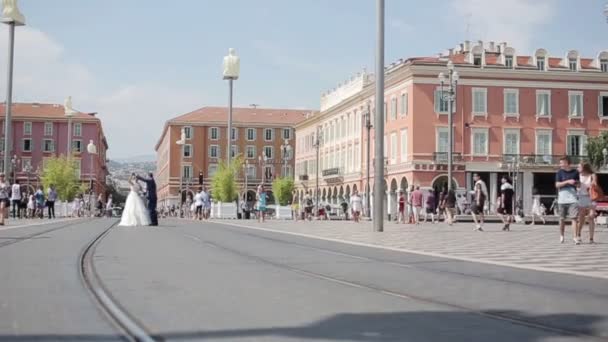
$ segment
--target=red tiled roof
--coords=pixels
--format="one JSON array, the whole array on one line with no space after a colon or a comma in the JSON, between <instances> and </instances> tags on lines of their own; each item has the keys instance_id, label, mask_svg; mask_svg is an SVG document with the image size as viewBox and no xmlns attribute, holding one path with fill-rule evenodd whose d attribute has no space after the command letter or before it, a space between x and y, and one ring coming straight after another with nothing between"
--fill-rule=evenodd
<instances>
[{"instance_id":1,"label":"red tiled roof","mask_svg":"<svg viewBox=\"0 0 608 342\"><path fill-rule=\"evenodd\" d=\"M56 104L22 103L13 103L11 113L14 118L24 118L57 119L65 119L65 113L64 106ZM79 112L73 118L82 119L95 120L99 121L100 120L93 115ZM0 103L0 117L5 117L6 103Z\"/></svg>"},{"instance_id":2,"label":"red tiled roof","mask_svg":"<svg viewBox=\"0 0 608 342\"><path fill-rule=\"evenodd\" d=\"M532 65L532 57L530 56L517 56L517 65L520 66L528 66Z\"/></svg>"},{"instance_id":3,"label":"red tiled roof","mask_svg":"<svg viewBox=\"0 0 608 342\"><path fill-rule=\"evenodd\" d=\"M498 65L498 56L494 54L486 54L486 65Z\"/></svg>"},{"instance_id":4,"label":"red tiled roof","mask_svg":"<svg viewBox=\"0 0 608 342\"><path fill-rule=\"evenodd\" d=\"M233 108L233 123L277 124L296 124L304 120L307 114L311 113L311 110L276 109L258 108ZM194 111L174 118L169 121L171 123L195 123L218 122L226 122L228 115L228 107L204 107Z\"/></svg>"},{"instance_id":5,"label":"red tiled roof","mask_svg":"<svg viewBox=\"0 0 608 342\"><path fill-rule=\"evenodd\" d=\"M592 65L594 61L594 59L588 58L581 58L580 60L581 68L584 69L598 69Z\"/></svg>"},{"instance_id":6,"label":"red tiled roof","mask_svg":"<svg viewBox=\"0 0 608 342\"><path fill-rule=\"evenodd\" d=\"M563 58L554 57L550 57L549 59L548 57L549 67L552 68L567 68L561 65L562 59Z\"/></svg>"}]
</instances>

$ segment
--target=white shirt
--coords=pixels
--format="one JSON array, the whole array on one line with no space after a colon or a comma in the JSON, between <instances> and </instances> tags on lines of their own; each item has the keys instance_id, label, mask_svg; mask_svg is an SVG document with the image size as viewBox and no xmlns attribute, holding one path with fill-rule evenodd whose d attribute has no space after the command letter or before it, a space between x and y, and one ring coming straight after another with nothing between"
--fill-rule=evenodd
<instances>
[{"instance_id":1,"label":"white shirt","mask_svg":"<svg viewBox=\"0 0 608 342\"><path fill-rule=\"evenodd\" d=\"M361 211L362 207L362 198L358 195L352 195L350 199L350 204L353 211Z\"/></svg>"},{"instance_id":2,"label":"white shirt","mask_svg":"<svg viewBox=\"0 0 608 342\"><path fill-rule=\"evenodd\" d=\"M195 195L194 200L196 206L203 206L203 196L201 192L200 192Z\"/></svg>"},{"instance_id":3,"label":"white shirt","mask_svg":"<svg viewBox=\"0 0 608 342\"><path fill-rule=\"evenodd\" d=\"M20 184L13 184L12 187L12 194L11 199L14 200L21 200Z\"/></svg>"},{"instance_id":4,"label":"white shirt","mask_svg":"<svg viewBox=\"0 0 608 342\"><path fill-rule=\"evenodd\" d=\"M110 199L112 198L108 199L106 206L106 209L110 210L111 208L112 210L112 199Z\"/></svg>"}]
</instances>

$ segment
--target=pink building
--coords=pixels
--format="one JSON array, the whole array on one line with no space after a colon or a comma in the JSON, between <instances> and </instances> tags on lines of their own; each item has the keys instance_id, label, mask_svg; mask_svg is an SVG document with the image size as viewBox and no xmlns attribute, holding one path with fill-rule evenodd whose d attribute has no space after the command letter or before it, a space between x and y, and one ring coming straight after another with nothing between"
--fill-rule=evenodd
<instances>
[{"instance_id":1,"label":"pink building","mask_svg":"<svg viewBox=\"0 0 608 342\"><path fill-rule=\"evenodd\" d=\"M584 58L574 49L559 57L553 57L544 49L537 49L532 55L522 55L505 43L471 43L467 41L439 56L414 58L398 61L386 67L385 102L385 184L388 213L395 213L397 192L414 184L429 189L440 189L447 181L448 121L447 102L442 100L438 74L447 72L447 62L452 61L460 76L454 110L454 153L453 180L461 191L472 189L472 173L478 172L489 186L491 206L497 196L500 177L514 168L519 171L517 179L518 191L526 209L531 207L533 188L539 192L548 206L555 194L554 174L559 156L568 155L576 161L585 155L586 138L608 130L608 50L592 58ZM364 118L368 103L374 113L374 75L363 73L344 82L337 88L324 94L321 101L321 111L296 126L297 136L305 140L299 143L296 155L296 174L301 180L300 189L314 189L316 180L316 152L313 144L317 130L322 134L319 163L321 196L325 201L336 202L341 194L348 195L355 188L364 193L366 182L366 150L367 142ZM373 188L374 133L371 129L371 180Z\"/></svg>"},{"instance_id":2,"label":"pink building","mask_svg":"<svg viewBox=\"0 0 608 342\"><path fill-rule=\"evenodd\" d=\"M11 160L16 156L14 168L17 178L24 184L28 183L32 186L38 182L38 170L42 168L45 158L66 155L68 140L68 125L63 105L53 104L25 103L15 103L12 108L13 134ZM108 146L100 120L95 114L77 113L72 119L72 146L75 160L80 166L80 177L83 183L88 183L93 179L95 192L99 193L105 189L106 177L109 173L106 164L106 153ZM0 143L0 156L4 154L4 127L5 105L3 102L0 106L0 116L2 129ZM87 146L91 140L97 146L97 154L92 155L87 152ZM3 161L0 157L0 169L3 169Z\"/></svg>"}]
</instances>

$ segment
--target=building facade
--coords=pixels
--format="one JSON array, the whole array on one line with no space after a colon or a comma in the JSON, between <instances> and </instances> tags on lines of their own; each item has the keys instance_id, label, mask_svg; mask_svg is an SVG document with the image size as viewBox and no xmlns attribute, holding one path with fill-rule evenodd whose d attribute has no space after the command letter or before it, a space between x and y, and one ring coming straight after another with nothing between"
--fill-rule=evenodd
<instances>
[{"instance_id":1,"label":"building facade","mask_svg":"<svg viewBox=\"0 0 608 342\"><path fill-rule=\"evenodd\" d=\"M159 205L178 205L199 186L200 182L209 186L221 160L225 160L227 153L227 127L228 109L224 107L206 107L174 118L165 123L161 136L156 146L157 160L156 176L159 200ZM232 152L231 159L240 154L244 160L243 172L238 179L241 197L248 188L248 198L252 200L255 187L262 183L269 185L275 177L283 176L292 177L294 164L293 151L297 147L294 126L309 116L310 111L301 110L253 108L233 108ZM185 134L185 144L181 145L176 142L181 139L182 128Z\"/></svg>"},{"instance_id":2,"label":"building facade","mask_svg":"<svg viewBox=\"0 0 608 342\"><path fill-rule=\"evenodd\" d=\"M14 103L12 109L12 132L11 173L8 177L12 180L15 176L23 185L29 184L31 190L37 184L46 159L66 155L68 142L68 123L63 105L54 104L26 103ZM72 133L71 142L74 161L78 164L78 175L84 184L93 184L94 193L104 192L106 187L106 178L109 174L106 162L106 156L108 145L102 126L101 120L94 113L88 114L79 112L71 119L72 125ZM89 154L86 147L91 140L96 146L97 154ZM0 155L4 154L5 135L2 128L0 143ZM0 104L1 127L4 127L5 104ZM4 169L3 158L0 158L0 169Z\"/></svg>"},{"instance_id":3,"label":"building facade","mask_svg":"<svg viewBox=\"0 0 608 342\"><path fill-rule=\"evenodd\" d=\"M586 139L608 129L608 51L600 52L595 58L583 58L575 49L560 57L553 57L544 49L538 49L531 55L519 55L516 50L505 43L466 42L440 56L400 60L385 68L384 130L385 199L387 214L396 213L397 192L412 185L438 190L447 183L448 119L448 104L438 78L439 72L447 73L447 63L451 60L460 77L456 89L456 98L453 108L453 181L459 190L471 190L473 173L477 171L486 182L490 191L490 207L497 197L500 178L503 174L517 175L518 196L523 200L525 210L531 207L533 189L537 189L549 206L555 194L554 176L559 156L568 155L575 161L584 158ZM323 201L336 203L342 194L350 195L355 188L365 194L367 162L366 158L367 138L365 115L370 107L372 126L375 112L373 75L362 73L322 96L321 111L296 126L298 136L305 141L296 155L296 177L301 180L298 184L301 191L316 188L316 148L306 148L319 131L319 170L320 195ZM370 132L370 185L373 189L374 159L374 128Z\"/></svg>"}]
</instances>

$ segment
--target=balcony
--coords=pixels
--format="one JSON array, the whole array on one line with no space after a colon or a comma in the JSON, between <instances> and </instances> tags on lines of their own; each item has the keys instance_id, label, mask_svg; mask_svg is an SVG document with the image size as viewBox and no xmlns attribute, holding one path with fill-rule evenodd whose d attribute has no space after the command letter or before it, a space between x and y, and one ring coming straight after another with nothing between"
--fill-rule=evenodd
<instances>
[{"instance_id":1,"label":"balcony","mask_svg":"<svg viewBox=\"0 0 608 342\"><path fill-rule=\"evenodd\" d=\"M521 165L530 166L556 166L559 164L559 160L564 156L562 155L538 155L534 154L526 155L504 154L502 160L503 165L507 166L510 164L517 163ZM569 155L570 160L572 164L577 164L587 156L573 155Z\"/></svg>"},{"instance_id":2,"label":"balcony","mask_svg":"<svg viewBox=\"0 0 608 342\"><path fill-rule=\"evenodd\" d=\"M302 175L299 175L298 179L301 181L307 181L309 180L309 176L306 174Z\"/></svg>"},{"instance_id":3,"label":"balcony","mask_svg":"<svg viewBox=\"0 0 608 342\"><path fill-rule=\"evenodd\" d=\"M447 164L448 160L448 152L434 152L433 155L433 159L434 163L439 164ZM453 163L462 162L462 154L453 152L452 155L452 161Z\"/></svg>"},{"instance_id":4,"label":"balcony","mask_svg":"<svg viewBox=\"0 0 608 342\"><path fill-rule=\"evenodd\" d=\"M338 177L342 175L341 168L339 167L334 167L336 168L324 169L322 172L323 177Z\"/></svg>"}]
</instances>

